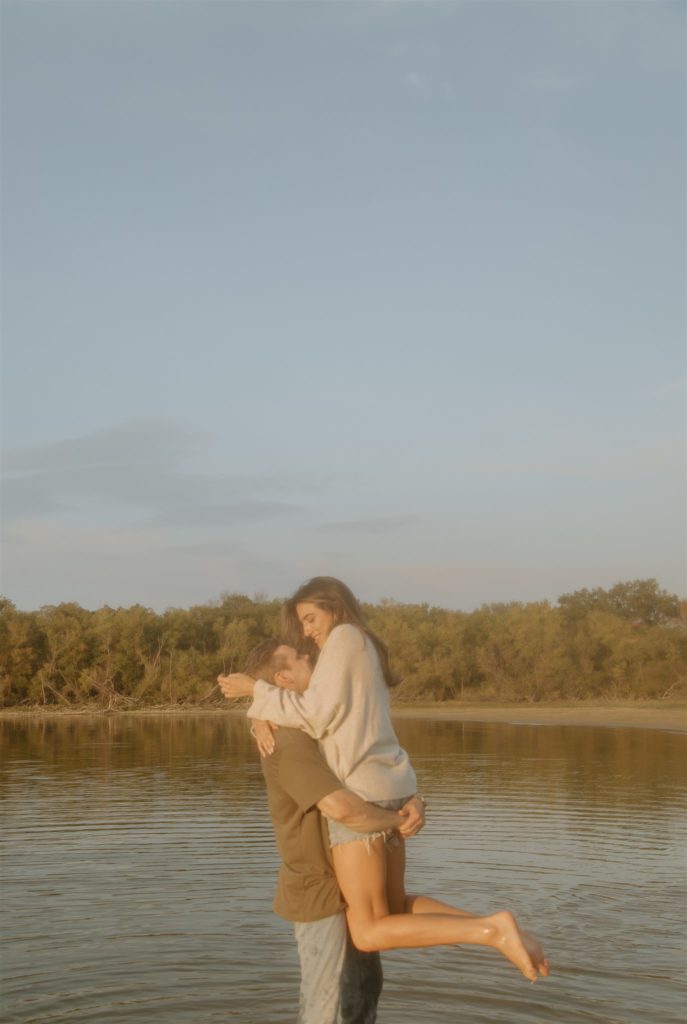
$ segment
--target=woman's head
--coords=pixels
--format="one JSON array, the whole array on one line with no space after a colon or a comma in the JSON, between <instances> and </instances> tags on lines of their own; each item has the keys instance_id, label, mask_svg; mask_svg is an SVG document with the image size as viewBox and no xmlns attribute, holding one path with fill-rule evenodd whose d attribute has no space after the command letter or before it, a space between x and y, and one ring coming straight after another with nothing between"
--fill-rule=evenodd
<instances>
[{"instance_id":1,"label":"woman's head","mask_svg":"<svg viewBox=\"0 0 687 1024\"><path fill-rule=\"evenodd\" d=\"M314 641L318 648L322 647L332 629L342 623L351 623L365 630L365 622L358 602L348 587L338 579L331 577L314 577L301 586L284 605L284 625L291 636L298 635Z\"/></svg>"},{"instance_id":2,"label":"woman's head","mask_svg":"<svg viewBox=\"0 0 687 1024\"><path fill-rule=\"evenodd\" d=\"M334 627L345 622L356 626L371 639L377 651L385 679L390 686L395 684L389 666L387 649L381 640L369 630L359 603L349 588L341 581L333 577L320 576L312 578L301 586L283 605L283 628L291 643L303 645L303 638L311 641L320 651Z\"/></svg>"}]
</instances>

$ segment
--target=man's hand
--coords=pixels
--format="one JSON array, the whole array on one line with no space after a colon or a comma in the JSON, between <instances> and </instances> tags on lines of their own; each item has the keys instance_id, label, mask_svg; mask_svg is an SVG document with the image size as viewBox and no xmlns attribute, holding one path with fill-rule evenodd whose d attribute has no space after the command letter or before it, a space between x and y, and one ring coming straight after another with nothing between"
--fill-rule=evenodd
<instances>
[{"instance_id":1,"label":"man's hand","mask_svg":"<svg viewBox=\"0 0 687 1024\"><path fill-rule=\"evenodd\" d=\"M268 721L253 719L252 721L251 732L256 741L259 752L262 757L267 757L273 753L275 749L275 742L273 734L274 730L278 729L277 725Z\"/></svg>"},{"instance_id":2,"label":"man's hand","mask_svg":"<svg viewBox=\"0 0 687 1024\"><path fill-rule=\"evenodd\" d=\"M251 677L242 673L234 673L229 675L218 675L217 680L218 684L223 694L226 698L231 699L253 695L255 680Z\"/></svg>"},{"instance_id":3,"label":"man's hand","mask_svg":"<svg viewBox=\"0 0 687 1024\"><path fill-rule=\"evenodd\" d=\"M405 838L409 838L418 834L424 826L425 822L425 802L422 797L415 795L400 809L398 813L403 819L402 823L398 828L398 832Z\"/></svg>"}]
</instances>

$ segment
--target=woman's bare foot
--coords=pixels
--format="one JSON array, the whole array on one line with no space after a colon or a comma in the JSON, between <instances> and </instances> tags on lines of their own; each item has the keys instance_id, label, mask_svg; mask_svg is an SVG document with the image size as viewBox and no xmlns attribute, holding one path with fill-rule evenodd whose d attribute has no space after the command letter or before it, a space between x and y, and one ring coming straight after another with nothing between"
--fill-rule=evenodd
<instances>
[{"instance_id":1,"label":"woman's bare foot","mask_svg":"<svg viewBox=\"0 0 687 1024\"><path fill-rule=\"evenodd\" d=\"M519 932L514 916L509 911L503 911L482 919L483 923L493 934L488 944L498 950L514 964L528 980L535 982L538 976L531 956Z\"/></svg>"},{"instance_id":2,"label":"woman's bare foot","mask_svg":"<svg viewBox=\"0 0 687 1024\"><path fill-rule=\"evenodd\" d=\"M530 933L519 928L520 935L534 967L543 977L548 976L549 972L549 965L548 960L538 940Z\"/></svg>"}]
</instances>

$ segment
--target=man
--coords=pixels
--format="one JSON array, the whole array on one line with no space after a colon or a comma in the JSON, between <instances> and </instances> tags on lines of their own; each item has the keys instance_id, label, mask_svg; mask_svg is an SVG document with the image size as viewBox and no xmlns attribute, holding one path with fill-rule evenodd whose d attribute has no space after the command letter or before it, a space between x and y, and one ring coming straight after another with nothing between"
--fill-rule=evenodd
<instances>
[{"instance_id":1,"label":"man","mask_svg":"<svg viewBox=\"0 0 687 1024\"><path fill-rule=\"evenodd\" d=\"M415 797L399 812L385 810L368 803L346 789L326 765L315 741L299 730L280 728L274 734L274 752L261 760L278 850L282 859L273 909L278 915L293 922L301 966L301 983L299 1024L374 1024L383 979L379 953L363 953L354 948L348 937L340 892L333 872L324 814L362 833L398 828L406 836L415 835L424 825L424 804ZM308 658L276 640L269 640L258 646L247 658L246 673L300 693L307 689L312 671Z\"/></svg>"}]
</instances>

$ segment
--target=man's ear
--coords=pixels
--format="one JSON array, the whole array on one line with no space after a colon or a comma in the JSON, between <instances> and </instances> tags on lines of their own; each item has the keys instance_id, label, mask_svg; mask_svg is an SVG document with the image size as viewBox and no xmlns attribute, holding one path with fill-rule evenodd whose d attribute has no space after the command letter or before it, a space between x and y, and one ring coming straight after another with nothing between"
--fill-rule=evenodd
<instances>
[{"instance_id":1,"label":"man's ear","mask_svg":"<svg viewBox=\"0 0 687 1024\"><path fill-rule=\"evenodd\" d=\"M282 671L276 671L273 675L274 682L276 686L283 688L287 687L290 681L289 677L287 672Z\"/></svg>"}]
</instances>

